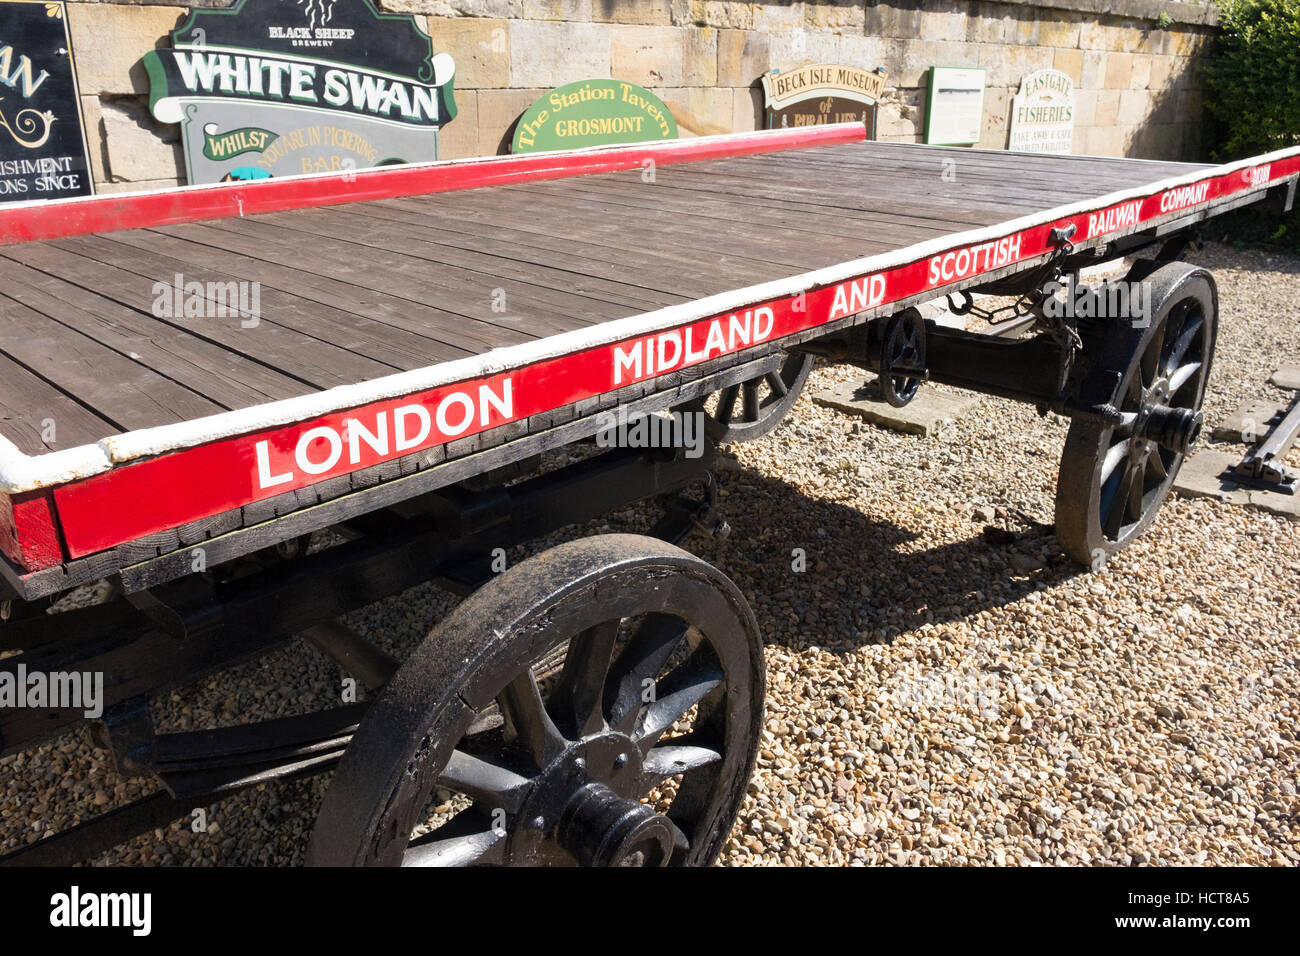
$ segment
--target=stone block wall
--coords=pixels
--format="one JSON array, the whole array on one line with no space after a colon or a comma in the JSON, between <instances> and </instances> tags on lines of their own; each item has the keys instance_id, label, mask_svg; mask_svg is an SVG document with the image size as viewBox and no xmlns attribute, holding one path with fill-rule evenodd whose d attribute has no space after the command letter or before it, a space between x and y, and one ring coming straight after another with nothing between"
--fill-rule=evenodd
<instances>
[{"instance_id":1,"label":"stone block wall","mask_svg":"<svg viewBox=\"0 0 1300 956\"><path fill-rule=\"evenodd\" d=\"M593 77L624 79L649 87L670 106L683 136L751 130L762 126L761 73L817 61L886 69L889 88L879 114L878 139L905 142L923 141L928 72L931 65L984 67L987 74L982 147L1006 148L1012 97L1024 73L1050 66L1070 74L1077 83L1075 153L1167 159L1200 159L1201 67L1217 22L1214 6L1146 0L821 0L757 4L736 0L377 0L384 10L416 14L439 50L456 58L458 116L441 133L444 159L503 153L515 119L538 97L558 85ZM152 46L164 46L186 8L152 2L68 2L68 12L99 191L139 190L174 184L184 174L176 128L156 125L146 110L147 84L139 57ZM203 0L195 5L225 6L220 0Z\"/></svg>"}]
</instances>

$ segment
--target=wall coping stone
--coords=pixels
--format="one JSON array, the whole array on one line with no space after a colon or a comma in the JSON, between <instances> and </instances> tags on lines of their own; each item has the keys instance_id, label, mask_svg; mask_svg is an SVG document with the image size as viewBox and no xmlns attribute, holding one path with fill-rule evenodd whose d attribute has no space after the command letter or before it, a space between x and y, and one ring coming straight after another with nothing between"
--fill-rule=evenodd
<instances>
[{"instance_id":1,"label":"wall coping stone","mask_svg":"<svg viewBox=\"0 0 1300 956\"><path fill-rule=\"evenodd\" d=\"M1208 26L1216 25L1219 17L1217 4L1210 2L1201 3L1178 0L984 0L1002 5L1064 10L1138 19L1155 22L1164 14L1169 17L1172 23ZM85 2L124 5L164 5L216 9L232 6L236 0L67 0L71 3ZM463 1L448 12L453 16L522 19L527 17L514 16L495 7L485 4L482 14L473 10L473 0ZM923 7L925 0L897 0L902 5L912 4L919 8ZM390 9L390 5L381 0L377 2L381 9ZM692 24L675 24L684 27Z\"/></svg>"},{"instance_id":2,"label":"wall coping stone","mask_svg":"<svg viewBox=\"0 0 1300 956\"><path fill-rule=\"evenodd\" d=\"M1162 14L1166 15L1172 23L1213 26L1218 23L1219 11L1216 3L1194 3L1165 0L992 0L992 2L1013 6L1048 8L1146 20L1154 22L1159 20Z\"/></svg>"}]
</instances>

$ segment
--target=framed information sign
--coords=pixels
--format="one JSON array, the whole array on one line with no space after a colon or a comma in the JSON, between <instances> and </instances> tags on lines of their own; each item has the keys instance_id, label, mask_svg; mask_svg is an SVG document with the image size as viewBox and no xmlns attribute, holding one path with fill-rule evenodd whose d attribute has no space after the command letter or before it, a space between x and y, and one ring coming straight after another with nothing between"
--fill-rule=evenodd
<instances>
[{"instance_id":1,"label":"framed information sign","mask_svg":"<svg viewBox=\"0 0 1300 956\"><path fill-rule=\"evenodd\" d=\"M956 68L935 66L931 68L927 109L925 143L941 145L974 145L981 137L985 80L985 71L981 68Z\"/></svg>"}]
</instances>

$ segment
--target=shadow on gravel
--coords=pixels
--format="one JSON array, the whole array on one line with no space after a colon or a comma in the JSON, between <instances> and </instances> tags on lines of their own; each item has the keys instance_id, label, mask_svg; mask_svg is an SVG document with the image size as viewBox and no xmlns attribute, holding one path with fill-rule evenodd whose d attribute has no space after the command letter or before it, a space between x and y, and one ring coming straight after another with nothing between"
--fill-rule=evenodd
<instances>
[{"instance_id":1,"label":"shadow on gravel","mask_svg":"<svg viewBox=\"0 0 1300 956\"><path fill-rule=\"evenodd\" d=\"M725 570L750 598L769 642L795 648L816 645L832 652L848 652L866 643L887 643L924 624L942 624L968 619L985 610L1000 608L1038 590L1048 590L1084 572L1059 551L1051 530L1010 514L991 523L968 518L973 535L967 539L918 551L908 548L919 536L895 524L874 520L851 506L809 496L787 482L741 466L720 476L724 496L719 507L733 528L725 542L692 537L683 544ZM805 570L797 571L798 548L807 556ZM780 526L770 526L764 516L783 515Z\"/></svg>"}]
</instances>

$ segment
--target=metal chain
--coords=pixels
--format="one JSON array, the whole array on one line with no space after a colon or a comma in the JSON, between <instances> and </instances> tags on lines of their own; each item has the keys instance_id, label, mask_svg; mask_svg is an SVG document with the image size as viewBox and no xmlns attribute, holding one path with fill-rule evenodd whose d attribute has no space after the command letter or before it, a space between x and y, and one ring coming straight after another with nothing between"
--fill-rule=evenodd
<instances>
[{"instance_id":1,"label":"metal chain","mask_svg":"<svg viewBox=\"0 0 1300 956\"><path fill-rule=\"evenodd\" d=\"M959 304L953 302L951 292L945 296L952 312L959 315L971 314L992 324L996 316L1009 312L1018 318L1035 312L1060 347L1061 359L1058 379L1058 391L1063 391L1071 370L1075 354L1083 349L1083 343L1077 329L1070 322L1048 316L1040 311L1040 306L1049 297L1043 288L1050 282L1059 283L1062 277L1065 260L1076 248L1070 240L1076 228L1072 225L1063 228L1053 229L1049 238L1055 247L1049 258L1029 275L1029 291L1021 295L1012 304L992 309L983 309L975 305L973 297L967 289L957 292L965 300Z\"/></svg>"},{"instance_id":2,"label":"metal chain","mask_svg":"<svg viewBox=\"0 0 1300 956\"><path fill-rule=\"evenodd\" d=\"M1016 318L1031 314L1047 297L1042 288L1049 282L1059 282L1062 276L1064 260L1074 251L1074 245L1061 230L1053 230L1052 239L1057 244L1047 261L1030 273L1030 291L1023 294L1012 304L991 309L984 309L976 305L970 292L962 289L956 293L965 299L959 304L952 301L952 292L945 295L950 310L957 315L973 315L992 324L996 316L1009 312Z\"/></svg>"}]
</instances>

